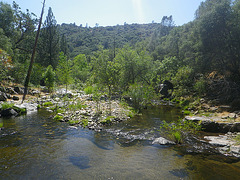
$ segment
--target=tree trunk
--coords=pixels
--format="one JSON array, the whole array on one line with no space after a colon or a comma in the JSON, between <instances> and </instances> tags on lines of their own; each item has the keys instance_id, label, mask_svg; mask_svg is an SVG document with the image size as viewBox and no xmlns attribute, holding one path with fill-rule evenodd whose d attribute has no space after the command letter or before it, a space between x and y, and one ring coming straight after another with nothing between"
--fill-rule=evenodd
<instances>
[{"instance_id":1,"label":"tree trunk","mask_svg":"<svg viewBox=\"0 0 240 180\"><path fill-rule=\"evenodd\" d=\"M24 87L24 94L22 100L22 104L26 96L28 90L28 86L30 79L32 69L34 60L35 53L38 40L39 35L42 22L43 14L44 12L45 0L44 0L42 10L40 19L38 29L35 40L35 43L33 49L30 63L27 75L25 80Z\"/></svg>"}]
</instances>

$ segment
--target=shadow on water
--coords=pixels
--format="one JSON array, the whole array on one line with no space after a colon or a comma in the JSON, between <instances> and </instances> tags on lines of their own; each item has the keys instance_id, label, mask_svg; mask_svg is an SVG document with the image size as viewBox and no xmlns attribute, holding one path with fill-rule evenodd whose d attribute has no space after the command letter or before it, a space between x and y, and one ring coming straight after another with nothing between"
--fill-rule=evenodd
<instances>
[{"instance_id":1,"label":"shadow on water","mask_svg":"<svg viewBox=\"0 0 240 180\"><path fill-rule=\"evenodd\" d=\"M188 177L189 174L188 173L185 169L174 169L171 171L169 171L170 173L179 178L184 178Z\"/></svg>"},{"instance_id":2,"label":"shadow on water","mask_svg":"<svg viewBox=\"0 0 240 180\"><path fill-rule=\"evenodd\" d=\"M69 160L74 166L76 166L81 169L87 169L91 167L89 164L89 158L86 156L71 156L70 155Z\"/></svg>"}]
</instances>

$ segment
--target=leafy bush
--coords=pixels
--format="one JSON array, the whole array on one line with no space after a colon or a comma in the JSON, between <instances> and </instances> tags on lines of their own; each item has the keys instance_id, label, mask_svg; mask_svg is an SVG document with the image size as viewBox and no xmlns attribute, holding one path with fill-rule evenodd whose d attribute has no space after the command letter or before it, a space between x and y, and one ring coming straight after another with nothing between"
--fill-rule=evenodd
<instances>
[{"instance_id":1,"label":"leafy bush","mask_svg":"<svg viewBox=\"0 0 240 180\"><path fill-rule=\"evenodd\" d=\"M87 106L85 105L84 105L79 101L78 100L76 104L72 103L74 104L69 104L67 108L72 111L84 108Z\"/></svg>"},{"instance_id":2,"label":"leafy bush","mask_svg":"<svg viewBox=\"0 0 240 180\"><path fill-rule=\"evenodd\" d=\"M77 120L70 120L67 122L71 125L74 125L79 123L81 121Z\"/></svg>"},{"instance_id":3,"label":"leafy bush","mask_svg":"<svg viewBox=\"0 0 240 180\"><path fill-rule=\"evenodd\" d=\"M59 121L61 121L63 118L63 116L57 115L56 116L55 115L53 119Z\"/></svg>"},{"instance_id":4,"label":"leafy bush","mask_svg":"<svg viewBox=\"0 0 240 180\"><path fill-rule=\"evenodd\" d=\"M84 88L84 92L87 94L91 94L95 91L94 90L93 86L86 86L88 87Z\"/></svg>"},{"instance_id":5,"label":"leafy bush","mask_svg":"<svg viewBox=\"0 0 240 180\"><path fill-rule=\"evenodd\" d=\"M49 102L45 102L43 105L44 107L48 107L53 105L53 104L50 100Z\"/></svg>"},{"instance_id":6,"label":"leafy bush","mask_svg":"<svg viewBox=\"0 0 240 180\"><path fill-rule=\"evenodd\" d=\"M152 87L149 87L138 84L134 84L130 86L128 91L127 94L131 99L133 104L133 106L136 110L140 110L145 107L148 103L150 103L152 99L154 96L154 92Z\"/></svg>"},{"instance_id":7,"label":"leafy bush","mask_svg":"<svg viewBox=\"0 0 240 180\"><path fill-rule=\"evenodd\" d=\"M88 125L88 120L86 119L82 119L81 124L83 127L89 126Z\"/></svg>"},{"instance_id":8,"label":"leafy bush","mask_svg":"<svg viewBox=\"0 0 240 180\"><path fill-rule=\"evenodd\" d=\"M49 65L46 70L44 74L43 72L43 77L44 79L49 92L52 92L54 86L55 80L55 71L54 71L52 66L50 65Z\"/></svg>"},{"instance_id":9,"label":"leafy bush","mask_svg":"<svg viewBox=\"0 0 240 180\"><path fill-rule=\"evenodd\" d=\"M112 123L112 120L116 117L112 116L108 116L108 117L100 122L103 124L108 124Z\"/></svg>"},{"instance_id":10,"label":"leafy bush","mask_svg":"<svg viewBox=\"0 0 240 180\"><path fill-rule=\"evenodd\" d=\"M202 78L197 81L196 82L194 86L194 90L200 95L204 94L206 91L206 80L203 78Z\"/></svg>"},{"instance_id":11,"label":"leafy bush","mask_svg":"<svg viewBox=\"0 0 240 180\"><path fill-rule=\"evenodd\" d=\"M5 103L1 104L1 110L5 110L6 109L11 108L15 105L12 103L3 102Z\"/></svg>"},{"instance_id":12,"label":"leafy bush","mask_svg":"<svg viewBox=\"0 0 240 180\"><path fill-rule=\"evenodd\" d=\"M192 122L194 121L178 120L177 122L173 123L168 123L165 121L163 121L163 123L160 128L160 129L164 129L167 137L171 139L171 140L177 142L175 143L180 144L183 142L187 135L194 134L198 133L196 132L202 129L201 128L200 122L198 123Z\"/></svg>"}]
</instances>

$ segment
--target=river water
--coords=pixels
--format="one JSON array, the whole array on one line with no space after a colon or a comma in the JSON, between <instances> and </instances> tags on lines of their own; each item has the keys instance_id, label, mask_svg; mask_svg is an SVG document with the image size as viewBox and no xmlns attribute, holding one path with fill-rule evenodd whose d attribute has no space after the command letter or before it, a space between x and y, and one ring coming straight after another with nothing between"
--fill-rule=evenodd
<instances>
[{"instance_id":1,"label":"river water","mask_svg":"<svg viewBox=\"0 0 240 180\"><path fill-rule=\"evenodd\" d=\"M96 132L79 127L69 127L67 123L62 123L49 119L49 112L41 111L15 118L7 119L0 119L0 124L4 126L0 132L0 179L86 179L162 179L240 179L240 163L236 159L228 158L210 153L186 153L181 146L170 146L152 145L152 140L159 136L158 127L162 120L173 121L177 119L180 114L176 109L165 106L152 108L144 111L142 116L138 116L127 121L108 127L103 132Z\"/></svg>"}]
</instances>

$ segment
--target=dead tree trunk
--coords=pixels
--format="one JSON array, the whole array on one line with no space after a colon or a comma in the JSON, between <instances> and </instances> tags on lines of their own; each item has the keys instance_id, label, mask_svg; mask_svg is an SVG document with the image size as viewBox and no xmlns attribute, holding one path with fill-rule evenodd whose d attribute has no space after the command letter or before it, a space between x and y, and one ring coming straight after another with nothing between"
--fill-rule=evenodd
<instances>
[{"instance_id":1,"label":"dead tree trunk","mask_svg":"<svg viewBox=\"0 0 240 180\"><path fill-rule=\"evenodd\" d=\"M38 40L39 35L42 22L43 14L44 12L45 0L44 0L42 9L41 16L39 22L38 28L35 40L35 43L33 49L30 63L27 75L25 80L24 87L24 94L22 100L22 104L26 96L28 90L28 86L30 79L30 77L32 70L34 59L36 48Z\"/></svg>"}]
</instances>

